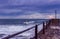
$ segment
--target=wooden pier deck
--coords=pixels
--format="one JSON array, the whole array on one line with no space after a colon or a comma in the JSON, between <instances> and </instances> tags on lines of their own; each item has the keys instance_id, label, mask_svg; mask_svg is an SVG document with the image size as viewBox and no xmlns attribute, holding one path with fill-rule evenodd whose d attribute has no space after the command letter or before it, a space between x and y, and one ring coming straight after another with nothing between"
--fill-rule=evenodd
<instances>
[{"instance_id":1,"label":"wooden pier deck","mask_svg":"<svg viewBox=\"0 0 60 39\"><path fill-rule=\"evenodd\" d=\"M41 32L38 33L38 39L60 39L60 23L59 25L60 21L59 23L60 19L52 19L51 21L50 19L50 24L46 26L48 27L44 29L44 34Z\"/></svg>"}]
</instances>

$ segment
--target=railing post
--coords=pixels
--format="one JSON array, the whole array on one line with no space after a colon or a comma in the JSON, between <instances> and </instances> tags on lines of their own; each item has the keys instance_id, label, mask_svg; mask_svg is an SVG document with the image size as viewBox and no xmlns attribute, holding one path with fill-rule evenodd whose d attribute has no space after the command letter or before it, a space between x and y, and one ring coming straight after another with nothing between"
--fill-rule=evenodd
<instances>
[{"instance_id":1,"label":"railing post","mask_svg":"<svg viewBox=\"0 0 60 39\"><path fill-rule=\"evenodd\" d=\"M43 34L45 34L45 26L43 21Z\"/></svg>"},{"instance_id":2,"label":"railing post","mask_svg":"<svg viewBox=\"0 0 60 39\"><path fill-rule=\"evenodd\" d=\"M48 25L47 27L48 22L46 20L46 25L45 26L47 30Z\"/></svg>"},{"instance_id":3,"label":"railing post","mask_svg":"<svg viewBox=\"0 0 60 39\"><path fill-rule=\"evenodd\" d=\"M38 31L37 30L38 26L37 28L38 25L35 25L35 39L37 39L38 35L37 34Z\"/></svg>"}]
</instances>

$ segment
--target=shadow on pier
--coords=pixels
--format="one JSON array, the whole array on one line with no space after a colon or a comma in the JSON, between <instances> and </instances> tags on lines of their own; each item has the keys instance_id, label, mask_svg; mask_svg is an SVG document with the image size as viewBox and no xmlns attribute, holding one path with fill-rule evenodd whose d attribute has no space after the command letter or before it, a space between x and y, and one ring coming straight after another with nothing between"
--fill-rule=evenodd
<instances>
[{"instance_id":1,"label":"shadow on pier","mask_svg":"<svg viewBox=\"0 0 60 39\"><path fill-rule=\"evenodd\" d=\"M51 19L45 22L43 22L43 29L38 33L37 34L38 29L37 31L38 28L37 28L39 24L32 27L23 31L13 34L9 36L4 37L3 39L8 39L14 37L19 34L23 33L33 28L35 28L35 36L32 38L30 39L60 39L60 19Z\"/></svg>"}]
</instances>

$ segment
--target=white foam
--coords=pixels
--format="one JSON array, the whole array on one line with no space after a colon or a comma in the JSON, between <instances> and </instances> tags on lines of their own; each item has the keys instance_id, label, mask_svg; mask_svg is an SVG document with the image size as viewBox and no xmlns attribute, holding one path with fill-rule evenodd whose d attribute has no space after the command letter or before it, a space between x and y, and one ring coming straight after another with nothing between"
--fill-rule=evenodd
<instances>
[{"instance_id":1,"label":"white foam","mask_svg":"<svg viewBox=\"0 0 60 39\"><path fill-rule=\"evenodd\" d=\"M5 34L10 35L24 30L29 28L33 26L36 26L34 25L28 25L24 26L16 25L18 26L14 25L0 25L0 34ZM26 36L30 37L29 38L34 36L35 32L35 30L34 29L36 28L34 28L32 29L19 35ZM38 32L41 31L42 27L42 24L38 26Z\"/></svg>"},{"instance_id":2,"label":"white foam","mask_svg":"<svg viewBox=\"0 0 60 39\"><path fill-rule=\"evenodd\" d=\"M33 26L34 25L24 26L20 26L10 25L4 26L6 25L0 25L0 34L4 34L2 33L9 34L13 34L14 31L15 33L21 31L22 31Z\"/></svg>"}]
</instances>

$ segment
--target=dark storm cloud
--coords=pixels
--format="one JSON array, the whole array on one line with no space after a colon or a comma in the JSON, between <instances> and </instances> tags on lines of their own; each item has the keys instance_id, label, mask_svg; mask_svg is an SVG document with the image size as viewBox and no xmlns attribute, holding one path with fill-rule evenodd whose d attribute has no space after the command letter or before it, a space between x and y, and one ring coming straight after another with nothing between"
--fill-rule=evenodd
<instances>
[{"instance_id":1,"label":"dark storm cloud","mask_svg":"<svg viewBox=\"0 0 60 39\"><path fill-rule=\"evenodd\" d=\"M60 10L60 1L58 0L0 0L0 16L16 16L21 15L28 14L32 13L30 14L35 14L32 12L41 13L53 13L55 9L56 10Z\"/></svg>"}]
</instances>

